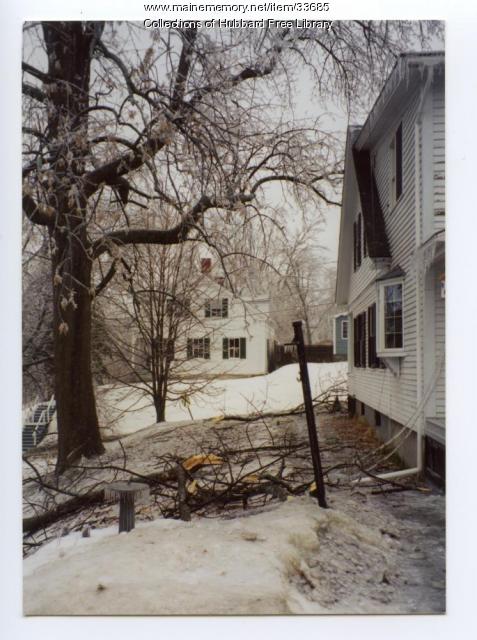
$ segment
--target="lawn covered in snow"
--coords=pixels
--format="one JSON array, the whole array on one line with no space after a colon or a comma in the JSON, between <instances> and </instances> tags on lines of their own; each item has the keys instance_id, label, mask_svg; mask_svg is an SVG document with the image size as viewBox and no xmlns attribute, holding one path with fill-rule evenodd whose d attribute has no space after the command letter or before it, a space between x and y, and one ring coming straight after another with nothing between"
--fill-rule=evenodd
<instances>
[{"instance_id":1,"label":"lawn covered in snow","mask_svg":"<svg viewBox=\"0 0 477 640\"><path fill-rule=\"evenodd\" d=\"M180 400L170 402L166 409L166 422L206 419L222 415L246 415L261 412L278 412L292 409L303 403L303 399L298 364L292 364L281 368L267 375L248 378L225 379L211 381L204 390L191 395L186 403ZM120 387L112 388L107 386L98 389L97 400L101 425L109 434L123 436L151 425L156 422L155 412L151 397L145 394L143 390L129 387ZM308 364L310 383L313 397L318 396L339 381L345 381L347 376L347 362Z\"/></svg>"}]
</instances>

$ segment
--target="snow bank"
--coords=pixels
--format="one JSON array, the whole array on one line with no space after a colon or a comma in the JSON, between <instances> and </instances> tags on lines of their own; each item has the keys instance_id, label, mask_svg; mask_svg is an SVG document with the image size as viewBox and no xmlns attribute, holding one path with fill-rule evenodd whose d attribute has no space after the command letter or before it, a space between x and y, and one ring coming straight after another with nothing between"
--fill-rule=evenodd
<instances>
[{"instance_id":1,"label":"snow bank","mask_svg":"<svg viewBox=\"0 0 477 640\"><path fill-rule=\"evenodd\" d=\"M24 611L26 615L99 615L142 614L149 615L329 613L331 609L323 603L329 598L330 586L321 582L320 562L329 564L328 551L320 544L328 537L335 538L347 531L350 538L348 559L341 548L342 563L352 566L351 559L356 553L358 541L374 568L383 573L380 563L389 551L381 535L360 525L348 516L331 510L321 510L312 498L296 498L263 512L228 520L195 519L190 523L160 519L150 523L140 523L133 532L118 535L116 528L93 530L90 539L73 534L46 545L24 562ZM369 600L365 593L361 602L355 602L355 611L369 610ZM332 543L331 552L336 557L336 544Z\"/></svg>"},{"instance_id":2,"label":"snow bank","mask_svg":"<svg viewBox=\"0 0 477 640\"><path fill-rule=\"evenodd\" d=\"M225 414L236 414L245 415L257 412L282 411L294 408L303 402L298 365L293 364L281 368L268 375L249 378L218 380L212 381L204 391L192 395L188 407L179 401L169 402L166 411L167 422L206 419ZM155 423L155 412L150 397L140 390L122 387L114 389L104 388L98 393L98 405L103 425L114 435L126 435ZM308 364L312 396L318 396L339 380L345 380L347 375L347 362Z\"/></svg>"}]
</instances>

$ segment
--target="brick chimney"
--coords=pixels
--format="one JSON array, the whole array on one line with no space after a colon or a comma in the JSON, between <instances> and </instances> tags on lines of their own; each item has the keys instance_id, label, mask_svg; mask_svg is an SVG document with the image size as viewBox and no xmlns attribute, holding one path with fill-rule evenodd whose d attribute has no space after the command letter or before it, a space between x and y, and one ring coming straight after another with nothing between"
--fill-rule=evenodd
<instances>
[{"instance_id":1,"label":"brick chimney","mask_svg":"<svg viewBox=\"0 0 477 640\"><path fill-rule=\"evenodd\" d=\"M212 267L212 262L211 258L201 258L201 274L205 274L210 272Z\"/></svg>"}]
</instances>

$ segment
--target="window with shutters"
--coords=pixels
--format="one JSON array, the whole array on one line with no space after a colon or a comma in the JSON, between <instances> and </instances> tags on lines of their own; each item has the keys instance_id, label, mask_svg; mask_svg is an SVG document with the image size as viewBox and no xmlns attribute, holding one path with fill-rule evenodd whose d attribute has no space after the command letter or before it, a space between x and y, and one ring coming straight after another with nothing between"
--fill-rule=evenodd
<instances>
[{"instance_id":1,"label":"window with shutters","mask_svg":"<svg viewBox=\"0 0 477 640\"><path fill-rule=\"evenodd\" d=\"M377 326L378 332L378 355L385 356L394 356L399 357L405 355L403 350L404 342L403 319L403 306L404 302L403 291L403 278L379 282L378 291Z\"/></svg>"},{"instance_id":2,"label":"window with shutters","mask_svg":"<svg viewBox=\"0 0 477 640\"><path fill-rule=\"evenodd\" d=\"M143 338L140 339L145 358L144 362L147 369L150 370L160 362L166 360L170 362L175 359L175 344L173 339L169 338L156 338L158 337L149 339L146 344Z\"/></svg>"},{"instance_id":3,"label":"window with shutters","mask_svg":"<svg viewBox=\"0 0 477 640\"><path fill-rule=\"evenodd\" d=\"M355 317L353 322L354 344L354 367L366 367L366 313L364 312Z\"/></svg>"},{"instance_id":4,"label":"window with shutters","mask_svg":"<svg viewBox=\"0 0 477 640\"><path fill-rule=\"evenodd\" d=\"M403 146L402 123L398 126L390 145L390 167L391 173L390 196L390 203L392 208L397 203L403 191Z\"/></svg>"},{"instance_id":5,"label":"window with shutters","mask_svg":"<svg viewBox=\"0 0 477 640\"><path fill-rule=\"evenodd\" d=\"M371 368L383 368L384 366L377 354L377 342L376 319L376 304L374 304L369 307L367 312L368 316L367 320L368 330L368 366Z\"/></svg>"},{"instance_id":6,"label":"window with shutters","mask_svg":"<svg viewBox=\"0 0 477 640\"><path fill-rule=\"evenodd\" d=\"M182 317L187 316L190 312L190 298L179 298L168 298L166 302L166 314L170 316Z\"/></svg>"},{"instance_id":7,"label":"window with shutters","mask_svg":"<svg viewBox=\"0 0 477 640\"><path fill-rule=\"evenodd\" d=\"M205 306L205 317L210 318L228 318L228 298L219 299L206 301Z\"/></svg>"},{"instance_id":8,"label":"window with shutters","mask_svg":"<svg viewBox=\"0 0 477 640\"><path fill-rule=\"evenodd\" d=\"M210 338L206 337L199 338L191 338L187 340L187 359L197 358L206 359L210 359Z\"/></svg>"},{"instance_id":9,"label":"window with shutters","mask_svg":"<svg viewBox=\"0 0 477 640\"><path fill-rule=\"evenodd\" d=\"M361 264L363 255L362 254L362 218L361 213L359 213L353 225L353 235L354 257L354 270L357 270Z\"/></svg>"},{"instance_id":10,"label":"window with shutters","mask_svg":"<svg viewBox=\"0 0 477 640\"><path fill-rule=\"evenodd\" d=\"M246 359L246 338L223 338L223 359L231 359L235 358L240 359Z\"/></svg>"}]
</instances>

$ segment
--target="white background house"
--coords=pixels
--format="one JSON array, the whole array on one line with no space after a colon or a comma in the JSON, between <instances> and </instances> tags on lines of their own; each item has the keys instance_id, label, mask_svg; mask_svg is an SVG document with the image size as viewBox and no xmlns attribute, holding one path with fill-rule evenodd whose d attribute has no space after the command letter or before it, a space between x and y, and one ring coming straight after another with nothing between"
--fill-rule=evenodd
<instances>
[{"instance_id":1,"label":"white background house","mask_svg":"<svg viewBox=\"0 0 477 640\"><path fill-rule=\"evenodd\" d=\"M347 306L350 315L349 366L349 394L356 402L356 411L374 424L384 440L397 435L394 443L409 465L420 468L424 457L429 470L442 476L445 439L445 266L444 256L445 230L444 53L405 54L400 57L363 126L348 129L339 249L336 302Z\"/></svg>"},{"instance_id":2,"label":"white background house","mask_svg":"<svg viewBox=\"0 0 477 640\"><path fill-rule=\"evenodd\" d=\"M194 324L187 338L187 359L182 368L185 373L216 375L255 375L267 373L269 369L269 352L273 348L274 334L269 318L269 300L266 296L252 297L246 292L235 295L223 283L223 277L214 278L212 275L203 279L195 295L194 307L198 322Z\"/></svg>"}]
</instances>

